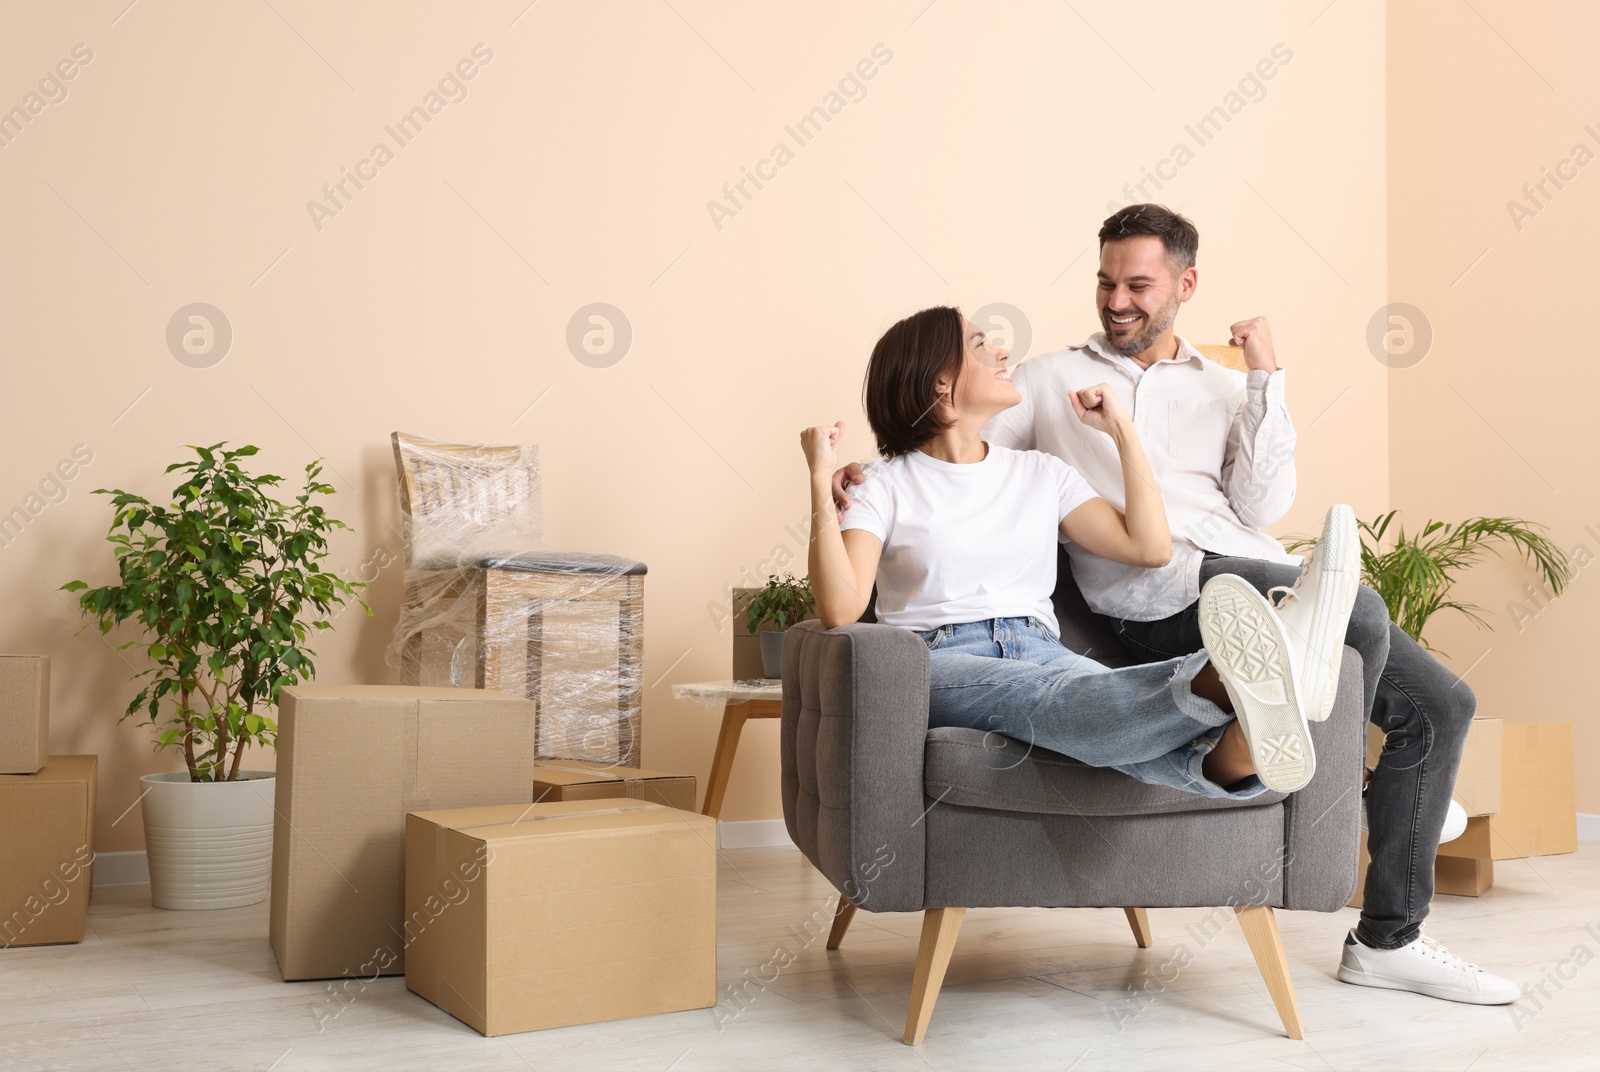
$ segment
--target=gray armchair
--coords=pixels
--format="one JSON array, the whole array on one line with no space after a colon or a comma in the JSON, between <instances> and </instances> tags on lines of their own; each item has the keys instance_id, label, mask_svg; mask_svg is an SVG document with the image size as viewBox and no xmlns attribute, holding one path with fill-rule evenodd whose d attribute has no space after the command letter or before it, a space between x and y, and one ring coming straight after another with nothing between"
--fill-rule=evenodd
<instances>
[{"instance_id":1,"label":"gray armchair","mask_svg":"<svg viewBox=\"0 0 1600 1072\"><path fill-rule=\"evenodd\" d=\"M784 647L781 735L782 797L788 832L805 855L842 892L828 948L837 949L856 910L925 913L905 1035L910 1045L922 1041L967 907L1124 907L1140 948L1150 945L1147 907L1222 907L1234 910L1290 1038L1304 1037L1273 908L1331 912L1347 904L1356 882L1364 741L1360 655L1347 648L1332 717L1311 727L1319 766L1313 781L1295 794L1266 793L1246 803L1200 797L1142 782L977 730L928 727L929 654L921 640L905 629L863 622L832 630L810 620L790 629ZM1104 623L1083 604L1062 554L1055 602L1065 645L1110 666L1131 662Z\"/></svg>"}]
</instances>

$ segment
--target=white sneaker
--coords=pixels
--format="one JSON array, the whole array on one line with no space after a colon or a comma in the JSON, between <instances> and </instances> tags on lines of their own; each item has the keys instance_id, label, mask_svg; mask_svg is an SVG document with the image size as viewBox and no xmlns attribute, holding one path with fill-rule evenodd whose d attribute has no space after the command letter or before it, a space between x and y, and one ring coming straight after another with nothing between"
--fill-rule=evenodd
<instances>
[{"instance_id":1,"label":"white sneaker","mask_svg":"<svg viewBox=\"0 0 1600 1072\"><path fill-rule=\"evenodd\" d=\"M1274 588L1268 595L1283 594L1276 608L1291 638L1296 641L1291 653L1308 720L1325 721L1334 706L1347 628L1361 582L1361 545L1353 511L1349 505L1335 504L1327 513L1321 537L1307 556L1294 586Z\"/></svg>"},{"instance_id":2,"label":"white sneaker","mask_svg":"<svg viewBox=\"0 0 1600 1072\"><path fill-rule=\"evenodd\" d=\"M1484 1005L1509 1004L1520 996L1520 988L1509 979L1489 973L1451 953L1440 943L1424 935L1397 950L1380 950L1361 944L1352 930L1346 937L1337 977L1347 983L1416 993L1445 1000Z\"/></svg>"},{"instance_id":3,"label":"white sneaker","mask_svg":"<svg viewBox=\"0 0 1600 1072\"><path fill-rule=\"evenodd\" d=\"M1443 825L1440 837L1441 844L1455 840L1465 832L1468 822L1468 817L1462 805L1452 798Z\"/></svg>"},{"instance_id":4,"label":"white sneaker","mask_svg":"<svg viewBox=\"0 0 1600 1072\"><path fill-rule=\"evenodd\" d=\"M1270 789L1288 793L1303 787L1315 773L1315 761L1312 742L1298 696L1289 637L1271 605L1252 585L1235 575L1223 574L1213 577L1202 590L1199 603L1199 623L1206 650L1233 703L1235 716L1245 734L1259 779Z\"/></svg>"}]
</instances>

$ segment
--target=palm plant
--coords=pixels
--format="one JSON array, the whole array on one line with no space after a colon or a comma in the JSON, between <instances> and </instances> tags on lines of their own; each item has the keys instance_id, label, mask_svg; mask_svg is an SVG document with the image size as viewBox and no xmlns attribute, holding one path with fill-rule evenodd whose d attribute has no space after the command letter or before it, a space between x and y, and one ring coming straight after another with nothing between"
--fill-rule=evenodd
<instances>
[{"instance_id":1,"label":"palm plant","mask_svg":"<svg viewBox=\"0 0 1600 1072\"><path fill-rule=\"evenodd\" d=\"M1393 622L1427 649L1435 650L1422 636L1425 625L1435 613L1447 610L1459 612L1481 628L1489 626L1475 605L1449 597L1457 576L1490 552L1501 554L1499 546L1509 544L1534 564L1551 592L1559 596L1572 576L1567 556L1545 535L1543 526L1510 517L1481 517L1453 523L1429 520L1416 535L1408 536L1397 520L1398 510L1392 510L1370 522L1359 522L1363 581L1383 598ZM1285 545L1291 553L1307 549L1316 541L1306 537L1287 537ZM1392 526L1392 546L1384 550Z\"/></svg>"}]
</instances>

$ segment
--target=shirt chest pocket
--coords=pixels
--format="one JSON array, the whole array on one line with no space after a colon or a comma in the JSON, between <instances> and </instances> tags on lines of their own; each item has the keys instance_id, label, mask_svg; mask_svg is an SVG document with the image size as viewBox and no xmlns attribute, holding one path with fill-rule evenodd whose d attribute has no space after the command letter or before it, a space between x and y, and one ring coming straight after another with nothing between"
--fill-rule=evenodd
<instances>
[{"instance_id":1,"label":"shirt chest pocket","mask_svg":"<svg viewBox=\"0 0 1600 1072\"><path fill-rule=\"evenodd\" d=\"M1167 452L1180 468L1213 475L1220 475L1231 426L1232 406L1228 400L1220 399L1195 400L1169 400L1167 416Z\"/></svg>"}]
</instances>

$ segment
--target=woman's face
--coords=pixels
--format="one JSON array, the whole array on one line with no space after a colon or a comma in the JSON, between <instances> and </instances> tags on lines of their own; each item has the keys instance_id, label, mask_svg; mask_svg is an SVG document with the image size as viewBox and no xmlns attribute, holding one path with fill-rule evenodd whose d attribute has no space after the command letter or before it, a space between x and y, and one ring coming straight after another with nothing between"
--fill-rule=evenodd
<instances>
[{"instance_id":1,"label":"woman's face","mask_svg":"<svg viewBox=\"0 0 1600 1072\"><path fill-rule=\"evenodd\" d=\"M1011 379L1008 350L990 343L982 329L963 316L963 363L955 387L954 407L959 415L985 419L1020 402L1021 396Z\"/></svg>"}]
</instances>

